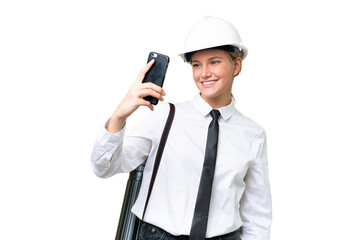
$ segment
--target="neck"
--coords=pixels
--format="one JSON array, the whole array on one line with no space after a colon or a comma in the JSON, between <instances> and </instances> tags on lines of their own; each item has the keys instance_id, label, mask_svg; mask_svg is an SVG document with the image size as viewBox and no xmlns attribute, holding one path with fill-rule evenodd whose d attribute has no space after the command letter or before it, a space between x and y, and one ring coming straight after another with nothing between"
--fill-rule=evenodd
<instances>
[{"instance_id":1,"label":"neck","mask_svg":"<svg viewBox=\"0 0 360 240\"><path fill-rule=\"evenodd\" d=\"M228 105L231 103L231 96L226 98L220 98L222 99L214 98L215 99L211 98L212 99L204 98L200 93L200 95L206 103L207 102L213 109L217 109Z\"/></svg>"}]
</instances>

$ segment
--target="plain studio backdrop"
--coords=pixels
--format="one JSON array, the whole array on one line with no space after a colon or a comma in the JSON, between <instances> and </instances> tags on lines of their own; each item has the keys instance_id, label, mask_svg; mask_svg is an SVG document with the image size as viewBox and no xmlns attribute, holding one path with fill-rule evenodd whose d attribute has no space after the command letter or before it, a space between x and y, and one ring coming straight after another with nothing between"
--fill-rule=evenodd
<instances>
[{"instance_id":1,"label":"plain studio backdrop","mask_svg":"<svg viewBox=\"0 0 360 240\"><path fill-rule=\"evenodd\" d=\"M271 230L271 240L333 239L360 239L358 228L360 214L359 173L360 159L359 148L360 124L359 103L360 57L359 14L355 0L331 1L208 1L86 1L82 0L44 1L5 1L0 2L0 109L1 113L0 136L1 155L0 176L0 239L114 239L128 174L121 174L105 180L95 177L90 166L91 150L100 129L119 103L145 64L149 51L155 51L169 55L171 59L164 87L167 94L165 101L180 102L193 98L197 91L192 79L191 68L177 56L183 45L185 35L191 26L205 14L227 19L237 27L250 53L243 63L243 71L235 81L233 91L239 111L258 122L266 129L268 137L268 154L273 203L273 224ZM143 107L128 120L128 131L148 113L149 109Z\"/></svg>"}]
</instances>

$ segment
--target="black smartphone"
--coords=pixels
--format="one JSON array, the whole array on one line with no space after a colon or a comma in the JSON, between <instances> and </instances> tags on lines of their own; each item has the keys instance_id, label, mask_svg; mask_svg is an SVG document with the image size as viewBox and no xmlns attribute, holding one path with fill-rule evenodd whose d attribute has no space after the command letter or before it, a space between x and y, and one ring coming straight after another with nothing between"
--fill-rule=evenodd
<instances>
[{"instance_id":1,"label":"black smartphone","mask_svg":"<svg viewBox=\"0 0 360 240\"><path fill-rule=\"evenodd\" d=\"M148 61L146 62L150 62L153 58L155 60L154 64L152 66L146 74L144 78L143 83L147 82L151 82L161 87L163 86L164 81L167 69L170 59L168 56L158 53L154 52L150 52L148 57ZM151 104L155 105L158 103L158 99L151 96L146 96L148 97L144 97L144 99L151 102Z\"/></svg>"}]
</instances>

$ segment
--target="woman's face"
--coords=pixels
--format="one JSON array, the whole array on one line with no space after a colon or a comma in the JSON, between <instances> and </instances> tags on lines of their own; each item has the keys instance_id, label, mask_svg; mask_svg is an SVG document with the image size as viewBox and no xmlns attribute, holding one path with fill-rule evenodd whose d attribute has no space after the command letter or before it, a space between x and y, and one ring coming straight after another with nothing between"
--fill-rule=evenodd
<instances>
[{"instance_id":1,"label":"woman's face","mask_svg":"<svg viewBox=\"0 0 360 240\"><path fill-rule=\"evenodd\" d=\"M231 101L232 86L234 77L241 69L241 59L239 58L232 62L229 56L224 50L216 49L208 49L194 53L191 58L191 63L193 72L193 76L195 83L200 91L202 98L214 108L222 107L228 105Z\"/></svg>"}]
</instances>

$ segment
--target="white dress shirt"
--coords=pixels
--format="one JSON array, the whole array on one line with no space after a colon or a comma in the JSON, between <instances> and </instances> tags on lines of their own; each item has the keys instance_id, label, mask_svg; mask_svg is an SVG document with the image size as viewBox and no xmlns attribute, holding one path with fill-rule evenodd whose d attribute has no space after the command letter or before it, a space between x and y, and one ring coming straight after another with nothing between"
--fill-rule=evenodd
<instances>
[{"instance_id":1,"label":"white dress shirt","mask_svg":"<svg viewBox=\"0 0 360 240\"><path fill-rule=\"evenodd\" d=\"M241 240L268 240L270 236L269 230L272 219L271 200L266 149L266 136L262 127L236 110L233 101L229 105L218 109L221 114L219 120L219 136L216 165L211 198L206 238L225 234L234 231L242 226ZM203 164L208 127L212 119L209 113L212 109L198 94L193 100L187 102L175 104L176 109L175 116L167 141L149 202L144 221L159 227L174 235L189 235L194 211ZM132 209L133 213L141 219L156 153L161 136L169 111L169 105L161 102L132 132L125 137L125 128L116 134L112 134L103 127L94 146L91 158L93 170L98 177L107 178L115 174L123 172L130 172L147 159L143 175L143 179L138 198Z\"/></svg>"}]
</instances>

